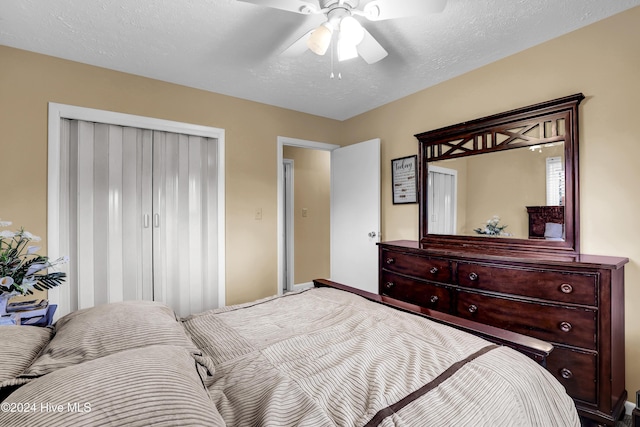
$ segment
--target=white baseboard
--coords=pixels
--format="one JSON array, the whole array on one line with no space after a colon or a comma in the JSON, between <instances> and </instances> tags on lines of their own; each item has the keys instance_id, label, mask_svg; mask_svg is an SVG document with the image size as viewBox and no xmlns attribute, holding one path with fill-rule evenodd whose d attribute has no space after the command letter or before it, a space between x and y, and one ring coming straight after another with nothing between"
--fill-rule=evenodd
<instances>
[{"instance_id":1,"label":"white baseboard","mask_svg":"<svg viewBox=\"0 0 640 427\"><path fill-rule=\"evenodd\" d=\"M303 283L295 284L294 283L292 291L300 291L314 287L314 286L313 282L305 282L307 283Z\"/></svg>"}]
</instances>

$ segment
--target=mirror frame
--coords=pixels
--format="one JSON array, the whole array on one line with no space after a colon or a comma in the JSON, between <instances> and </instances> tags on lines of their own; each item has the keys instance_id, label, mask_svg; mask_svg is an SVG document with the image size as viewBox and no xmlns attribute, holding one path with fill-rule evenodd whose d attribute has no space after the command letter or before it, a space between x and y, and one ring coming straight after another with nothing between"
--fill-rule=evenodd
<instances>
[{"instance_id":1,"label":"mirror frame","mask_svg":"<svg viewBox=\"0 0 640 427\"><path fill-rule=\"evenodd\" d=\"M579 204L578 143L578 105L585 98L581 92L573 95L422 133L415 135L419 142L418 168L419 180L419 219L420 247L438 249L478 249L486 251L531 251L548 253L579 254ZM492 238L491 237L429 234L428 227L427 185L428 181L428 162L543 144L564 141L565 175L565 241L553 241L541 239ZM527 131L536 127L543 130L543 134L538 138L525 135ZM555 124L564 119L564 133L558 131Z\"/></svg>"}]
</instances>

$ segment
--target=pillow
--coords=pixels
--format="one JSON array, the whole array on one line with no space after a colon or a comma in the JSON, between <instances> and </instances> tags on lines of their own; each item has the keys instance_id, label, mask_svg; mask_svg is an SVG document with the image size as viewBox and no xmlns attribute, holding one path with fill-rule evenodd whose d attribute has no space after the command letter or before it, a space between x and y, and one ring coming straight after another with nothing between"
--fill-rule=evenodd
<instances>
[{"instance_id":1,"label":"pillow","mask_svg":"<svg viewBox=\"0 0 640 427\"><path fill-rule=\"evenodd\" d=\"M225 426L224 422L203 385L198 370L198 366L188 350L180 347L163 345L126 350L83 363L66 367L31 381L8 396L3 405L10 409L12 404L23 410L14 412L0 411L0 426L129 426Z\"/></svg>"},{"instance_id":2,"label":"pillow","mask_svg":"<svg viewBox=\"0 0 640 427\"><path fill-rule=\"evenodd\" d=\"M50 340L53 333L52 328L43 328L31 326L17 326L2 326L0 330L0 383L6 380L14 379L22 373L31 363Z\"/></svg>"},{"instance_id":3,"label":"pillow","mask_svg":"<svg viewBox=\"0 0 640 427\"><path fill-rule=\"evenodd\" d=\"M177 321L175 313L167 306L159 302L145 301L126 301L97 306L73 312L58 320L54 326L55 335L30 367L23 373L22 377L37 377L64 367L105 356L125 350L159 344L179 346L198 353L198 350L186 334L181 323Z\"/></svg>"},{"instance_id":4,"label":"pillow","mask_svg":"<svg viewBox=\"0 0 640 427\"><path fill-rule=\"evenodd\" d=\"M546 223L545 226L545 230L544 237L547 238L557 239L563 237L563 224L555 223Z\"/></svg>"},{"instance_id":5,"label":"pillow","mask_svg":"<svg viewBox=\"0 0 640 427\"><path fill-rule=\"evenodd\" d=\"M16 378L28 367L50 340L54 331L50 328L44 328L32 326L17 326L0 326L0 401L13 388L27 381Z\"/></svg>"}]
</instances>

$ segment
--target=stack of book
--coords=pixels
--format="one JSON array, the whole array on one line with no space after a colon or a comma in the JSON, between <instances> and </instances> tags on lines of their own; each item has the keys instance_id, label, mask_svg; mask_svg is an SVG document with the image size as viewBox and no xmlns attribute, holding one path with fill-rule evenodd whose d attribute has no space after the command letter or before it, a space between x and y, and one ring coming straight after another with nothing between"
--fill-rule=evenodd
<instances>
[{"instance_id":1,"label":"stack of book","mask_svg":"<svg viewBox=\"0 0 640 427\"><path fill-rule=\"evenodd\" d=\"M0 316L0 326L9 325L16 325L20 324L20 320L19 316L14 313L15 314L9 314Z\"/></svg>"},{"instance_id":2,"label":"stack of book","mask_svg":"<svg viewBox=\"0 0 640 427\"><path fill-rule=\"evenodd\" d=\"M44 299L33 299L35 300L30 300L11 302L6 306L6 312L11 315L16 315L20 320L20 324L25 325L32 325L40 323L46 316L49 306L48 300Z\"/></svg>"}]
</instances>

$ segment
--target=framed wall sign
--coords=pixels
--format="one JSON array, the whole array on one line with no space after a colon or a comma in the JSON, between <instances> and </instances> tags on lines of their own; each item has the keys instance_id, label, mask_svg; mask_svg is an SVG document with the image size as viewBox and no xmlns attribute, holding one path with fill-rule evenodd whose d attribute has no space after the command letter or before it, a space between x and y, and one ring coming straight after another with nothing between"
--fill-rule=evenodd
<instances>
[{"instance_id":1,"label":"framed wall sign","mask_svg":"<svg viewBox=\"0 0 640 427\"><path fill-rule=\"evenodd\" d=\"M392 159L392 190L393 204L400 204L417 203L417 155L414 155L395 159Z\"/></svg>"}]
</instances>

